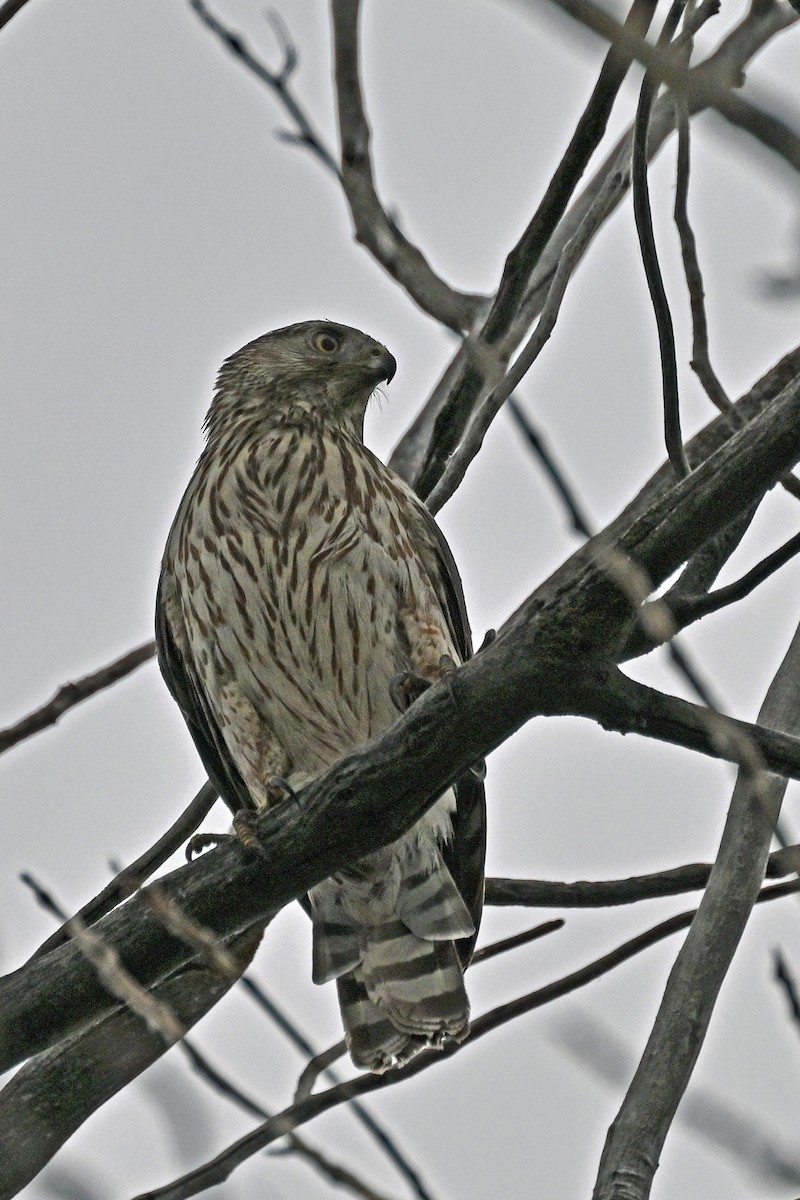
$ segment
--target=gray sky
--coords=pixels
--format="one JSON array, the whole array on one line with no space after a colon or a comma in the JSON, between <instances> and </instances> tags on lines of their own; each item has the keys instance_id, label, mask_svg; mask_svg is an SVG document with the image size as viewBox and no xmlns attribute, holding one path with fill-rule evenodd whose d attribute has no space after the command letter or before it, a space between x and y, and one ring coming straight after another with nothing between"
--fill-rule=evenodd
<instances>
[{"instance_id":1,"label":"gray sky","mask_svg":"<svg viewBox=\"0 0 800 1200\"><path fill-rule=\"evenodd\" d=\"M422 315L354 242L338 187L309 154L274 137L288 122L271 97L227 56L181 0L31 2L0 35L0 291L2 571L0 575L0 726L11 722L72 680L149 637L160 549L201 445L200 427L220 360L260 331L319 315L351 323L382 339L398 358L398 374L368 418L368 442L387 455L452 353L451 336ZM489 290L550 176L595 79L603 48L553 17L547 6L448 0L369 0L363 19L364 74L380 193L445 277L463 289ZM107 882L109 857L129 862L171 822L204 778L181 719L152 664L0 762L4 834L0 848L0 965L10 971L52 928L18 880L20 870L33 871L67 907L77 907ZM621 876L713 857L732 781L729 767L572 720L535 721L491 758L489 873L564 879ZM554 1014L545 1009L511 1025L422 1077L371 1102L443 1198L586 1196L621 1093L564 1050ZM571 286L556 332L520 392L598 524L612 517L662 460L656 342L628 204L607 226ZM797 182L767 154L708 116L697 122L691 200L707 282L713 356L727 388L736 395L797 341L798 305L764 300L764 273L789 267L796 240ZM477 642L576 546L562 511L504 415L440 519L461 569ZM792 1146L799 1046L770 977L769 949L779 943L800 974L797 902L756 913L722 995L695 1079ZM165 1182L250 1128L251 1120L210 1096L175 1053L103 1110L71 1141L55 1164L110 1198ZM710 618L685 639L733 714L752 720L794 629L800 568L794 563L736 610ZM688 903L680 900L613 913L572 913L563 932L469 973L474 1012L554 979ZM247 997L232 996L201 1026L196 1038L217 1064L272 1108L288 1102L301 1063L271 1027L253 1019ZM334 992L311 985L309 923L295 907L269 930L253 971L321 1046L341 1036ZM639 1056L677 945L673 938L563 1003L599 1019ZM669 1137L653 1195L729 1200L793 1196L798 1188L769 1186L679 1126ZM313 121L334 145L328 12L317 0L277 4L301 52L296 86ZM217 1193L233 1200L331 1194L304 1165L255 1159ZM402 1186L341 1111L308 1128L307 1136L396 1196ZM668 147L651 176L683 361L691 345L671 213L674 153ZM750 75L761 96L797 118L797 28L763 51ZM796 501L771 495L730 578L797 529ZM215 10L275 64L278 49L259 4L230 0ZM708 419L709 407L686 369L683 374L687 433ZM538 914L488 911L484 941L527 926ZM677 691L677 680L654 662L636 673ZM625 89L617 130L632 111L635 91ZM25 1193L32 1200L53 1196L42 1178ZM727 25L745 6L724 2ZM798 826L790 789L787 825ZM206 826L226 827L222 810Z\"/></svg>"}]
</instances>

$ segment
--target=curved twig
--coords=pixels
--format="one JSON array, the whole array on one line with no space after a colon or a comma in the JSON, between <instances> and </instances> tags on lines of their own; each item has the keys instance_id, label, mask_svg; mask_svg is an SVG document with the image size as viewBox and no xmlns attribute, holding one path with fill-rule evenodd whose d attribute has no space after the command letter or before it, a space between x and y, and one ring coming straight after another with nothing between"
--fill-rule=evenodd
<instances>
[{"instance_id":1,"label":"curved twig","mask_svg":"<svg viewBox=\"0 0 800 1200\"><path fill-rule=\"evenodd\" d=\"M358 32L359 0L332 0L335 61L335 74L341 145L341 180L353 220L356 238L407 292L420 308L450 328L459 332L469 330L486 303L483 297L459 292L449 286L433 270L421 251L404 236L381 204L374 183L370 155L370 131L365 113L359 73L359 47Z\"/></svg>"},{"instance_id":2,"label":"curved twig","mask_svg":"<svg viewBox=\"0 0 800 1200\"><path fill-rule=\"evenodd\" d=\"M155 642L150 640L79 680L62 685L50 701L5 729L0 730L0 753L56 723L62 715L78 704L117 682L155 656Z\"/></svg>"},{"instance_id":3,"label":"curved twig","mask_svg":"<svg viewBox=\"0 0 800 1200\"><path fill-rule=\"evenodd\" d=\"M234 55L247 70L273 91L296 126L296 133L280 135L283 139L305 147L336 177L340 178L339 168L334 156L326 146L321 136L314 128L307 114L295 96L291 86L291 80L299 59L298 51L283 22L275 12L268 12L267 17L283 51L283 63L278 71L271 70L254 55L240 35L234 32L213 15L203 0L188 0L190 6L205 26L211 30L230 53Z\"/></svg>"},{"instance_id":4,"label":"curved twig","mask_svg":"<svg viewBox=\"0 0 800 1200\"><path fill-rule=\"evenodd\" d=\"M432 1200L430 1191L423 1181L420 1174L411 1164L406 1155L399 1147L396 1140L357 1100L352 1100L350 1107L351 1111L375 1140L404 1177L420 1200ZM307 1055L310 1061L316 1064L319 1057L317 1051L299 1030L297 1026L251 976L243 975L240 982L255 1001L270 1017L303 1054ZM334 1084L341 1082L328 1064L323 1071ZM346 1053L346 1049L342 1043L341 1053Z\"/></svg>"},{"instance_id":5,"label":"curved twig","mask_svg":"<svg viewBox=\"0 0 800 1200\"><path fill-rule=\"evenodd\" d=\"M180 847L194 833L217 799L217 791L207 781L173 824L154 844L127 867L122 869L100 893L81 908L76 915L84 924L91 925L124 901L131 893L132 888L138 887ZM71 939L67 921L40 946L29 961L42 956Z\"/></svg>"},{"instance_id":6,"label":"curved twig","mask_svg":"<svg viewBox=\"0 0 800 1200\"><path fill-rule=\"evenodd\" d=\"M649 195L647 142L651 109L658 85L648 70L642 84L634 128L631 174L634 213L642 260L657 326L661 367L665 442L668 456L678 478L686 477L690 470L683 444L681 432L678 375L673 323L657 253ZM687 0L674 0L656 44L662 48L669 46Z\"/></svg>"}]
</instances>

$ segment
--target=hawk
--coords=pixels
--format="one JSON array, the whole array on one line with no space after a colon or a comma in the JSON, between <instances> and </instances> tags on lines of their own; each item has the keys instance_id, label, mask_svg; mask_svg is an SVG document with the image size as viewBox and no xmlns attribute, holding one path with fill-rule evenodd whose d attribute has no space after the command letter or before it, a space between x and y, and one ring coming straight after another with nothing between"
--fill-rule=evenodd
<instances>
[{"instance_id":1,"label":"hawk","mask_svg":"<svg viewBox=\"0 0 800 1200\"><path fill-rule=\"evenodd\" d=\"M207 443L175 516L164 555L157 599L156 628L159 663L212 782L233 812L258 812L284 789L298 789L398 718L398 677L411 695L472 653L462 590L453 558L430 513L405 483L370 452L362 441L366 405L379 383L391 381L397 364L385 347L356 329L327 321L309 321L279 329L252 340L223 364L205 424ZM482 907L485 811L482 784L470 773L451 787L403 837L317 885L304 901L313 921L313 980L336 980L348 1045L355 1065L377 1072L405 1062L421 1047L466 1036L470 1012L462 975L474 947Z\"/></svg>"}]
</instances>

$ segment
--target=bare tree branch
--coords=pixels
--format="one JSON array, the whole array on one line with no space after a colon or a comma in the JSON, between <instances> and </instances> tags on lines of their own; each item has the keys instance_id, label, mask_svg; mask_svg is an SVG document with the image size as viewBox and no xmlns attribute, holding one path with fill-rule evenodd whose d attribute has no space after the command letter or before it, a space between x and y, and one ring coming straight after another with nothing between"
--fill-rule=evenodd
<instances>
[{"instance_id":1,"label":"bare tree branch","mask_svg":"<svg viewBox=\"0 0 800 1200\"><path fill-rule=\"evenodd\" d=\"M425 497L435 485L449 457L457 445L482 394L480 373L462 346L429 399L396 448L389 463ZM591 210L594 237L627 193L629 187L632 132L628 130L565 214L544 248L539 251L518 311L512 315L501 345L493 347L497 362L506 360L539 314L564 250ZM741 22L694 72L733 84L739 80L746 64L771 38L794 23L797 18L785 4L777 3L756 3ZM653 158L675 126L675 110L672 94L660 97L651 114L647 154ZM695 93L686 102L691 115L703 110L708 102ZM597 196L602 189L606 205L597 205Z\"/></svg>"},{"instance_id":2,"label":"bare tree branch","mask_svg":"<svg viewBox=\"0 0 800 1200\"><path fill-rule=\"evenodd\" d=\"M757 769L743 769L737 780L720 848L696 918L675 963L645 1052L620 1110L608 1134L594 1192L595 1200L608 1200L619 1195L619 1181L624 1179L628 1200L647 1197L666 1136L699 1054L720 988L763 881L772 833L787 782ZM781 730L800 731L800 627L761 707L760 719Z\"/></svg>"},{"instance_id":3,"label":"bare tree branch","mask_svg":"<svg viewBox=\"0 0 800 1200\"><path fill-rule=\"evenodd\" d=\"M358 23L360 0L332 0L335 59L335 72L342 156L341 174L342 184L352 215L356 238L406 291L422 310L457 332L469 330L485 303L485 298L455 291L437 275L419 249L404 236L382 206L374 184L370 155L370 131L365 114L359 72L359 50Z\"/></svg>"},{"instance_id":4,"label":"bare tree branch","mask_svg":"<svg viewBox=\"0 0 800 1200\"><path fill-rule=\"evenodd\" d=\"M592 535L592 529L572 486L567 482L564 472L557 464L550 450L545 444L543 437L513 395L508 398L507 407L515 422L521 431L529 447L541 464L563 504L569 516L572 529L587 538Z\"/></svg>"},{"instance_id":5,"label":"bare tree branch","mask_svg":"<svg viewBox=\"0 0 800 1200\"><path fill-rule=\"evenodd\" d=\"M35 1177L70 1136L98 1108L165 1052L164 1040L126 1006L118 1006L100 1020L25 1064L0 1092L0 1155L3 1198L11 1197ZM232 981L206 969L191 968L157 984L151 995L154 1002L168 1010L183 1029L189 1029L229 991ZM258 929L231 947L245 969L260 941L261 933Z\"/></svg>"},{"instance_id":6,"label":"bare tree branch","mask_svg":"<svg viewBox=\"0 0 800 1200\"><path fill-rule=\"evenodd\" d=\"M689 474L689 466L683 446L680 421L679 389L674 329L657 253L649 195L647 145L650 116L658 86L648 70L642 83L634 128L631 174L634 213L642 260L657 326L661 364L665 441L668 456L678 478ZM673 0L657 43L658 48L665 49L671 42L687 0Z\"/></svg>"},{"instance_id":7,"label":"bare tree branch","mask_svg":"<svg viewBox=\"0 0 800 1200\"><path fill-rule=\"evenodd\" d=\"M562 928L565 923L562 918L541 923L534 927L481 947L475 951L471 960L470 967L481 962L485 962L498 955L527 944Z\"/></svg>"},{"instance_id":8,"label":"bare tree branch","mask_svg":"<svg viewBox=\"0 0 800 1200\"><path fill-rule=\"evenodd\" d=\"M690 132L688 112L684 101L676 98L678 137L678 148L674 218L679 237L685 276L690 299L693 339L691 365L711 401L721 412L732 408L732 404L710 362L704 283L697 253L696 240L688 214L688 189L690 170Z\"/></svg>"},{"instance_id":9,"label":"bare tree branch","mask_svg":"<svg viewBox=\"0 0 800 1200\"><path fill-rule=\"evenodd\" d=\"M796 534L775 551L766 557L737 581L706 594L697 596L681 595L672 601L670 607L676 620L682 628L703 617L739 601L748 595L800 552L800 534Z\"/></svg>"},{"instance_id":10,"label":"bare tree branch","mask_svg":"<svg viewBox=\"0 0 800 1200\"><path fill-rule=\"evenodd\" d=\"M419 1200L432 1200L431 1194L417 1169L412 1166L406 1154L400 1150L396 1140L356 1099L350 1103L350 1110L366 1129L408 1182ZM250 975L243 975L241 984L256 1002L262 1008L303 1054L313 1061L318 1057L318 1053L293 1022L256 981ZM323 1071L334 1084L340 1082L336 1074L329 1065Z\"/></svg>"},{"instance_id":11,"label":"bare tree branch","mask_svg":"<svg viewBox=\"0 0 800 1200\"><path fill-rule=\"evenodd\" d=\"M272 71L253 54L241 36L230 29L215 17L203 0L189 0L190 6L205 26L211 30L230 53L234 55L246 69L273 91L294 123L296 131L290 134L282 134L283 139L309 149L333 176L340 178L339 168L335 158L313 126L307 114L295 96L291 83L299 58L297 48L290 38L282 21L275 12L267 11L267 17L283 50L283 63L278 71Z\"/></svg>"},{"instance_id":12,"label":"bare tree branch","mask_svg":"<svg viewBox=\"0 0 800 1200\"><path fill-rule=\"evenodd\" d=\"M565 908L602 907L635 903L644 900L675 895L705 888L712 868L711 864L695 863L656 873L617 880L564 882L494 878L486 878L486 905ZM797 873L800 863L800 847L792 846L774 852L769 858L766 874L769 879Z\"/></svg>"},{"instance_id":13,"label":"bare tree branch","mask_svg":"<svg viewBox=\"0 0 800 1200\"><path fill-rule=\"evenodd\" d=\"M779 156L795 171L800 170L800 135L786 123L733 93L727 82L701 70L686 68L664 49L653 46L610 16L591 0L552 0L556 5L569 15L640 62L660 81L668 84L680 95L689 99L698 98L730 123L748 133Z\"/></svg>"},{"instance_id":14,"label":"bare tree branch","mask_svg":"<svg viewBox=\"0 0 800 1200\"><path fill-rule=\"evenodd\" d=\"M780 950L774 950L773 959L775 978L781 986L784 993L792 1020L795 1026L800 1026L800 996L795 979L783 955Z\"/></svg>"},{"instance_id":15,"label":"bare tree branch","mask_svg":"<svg viewBox=\"0 0 800 1200\"><path fill-rule=\"evenodd\" d=\"M66 914L47 891L28 873L23 873L21 879L33 892L39 904L52 915L66 923L71 937L77 948L95 972L102 988L112 997L120 1001L162 1039L165 1049L184 1037L185 1030L169 1008L160 1001L127 970L116 950L76 917L67 919Z\"/></svg>"},{"instance_id":16,"label":"bare tree branch","mask_svg":"<svg viewBox=\"0 0 800 1200\"><path fill-rule=\"evenodd\" d=\"M155 642L150 640L103 667L76 681L62 685L50 701L11 726L0 731L0 753L56 723L63 714L76 705L117 682L151 659L155 653Z\"/></svg>"},{"instance_id":17,"label":"bare tree branch","mask_svg":"<svg viewBox=\"0 0 800 1200\"><path fill-rule=\"evenodd\" d=\"M0 7L0 28L3 28L24 6L27 0L6 0Z\"/></svg>"},{"instance_id":18,"label":"bare tree branch","mask_svg":"<svg viewBox=\"0 0 800 1200\"><path fill-rule=\"evenodd\" d=\"M481 331L480 340L493 348L499 368L503 367L522 335L522 330L509 342L508 331L526 291L529 280L557 226L592 155L602 139L614 103L631 61L613 45L608 53L591 96L545 194L517 245L510 251L496 295ZM462 354L397 448L390 463L426 499L440 480L449 454L441 454L439 446L443 441L450 450L456 449L478 403L485 377L478 364ZM646 33L655 7L653 0L635 0L626 19L626 28ZM580 225L573 229L569 241L577 235ZM451 382L459 397L452 395Z\"/></svg>"},{"instance_id":19,"label":"bare tree branch","mask_svg":"<svg viewBox=\"0 0 800 1200\"><path fill-rule=\"evenodd\" d=\"M538 322L527 343L504 376L475 407L470 423L465 428L462 439L445 465L438 481L427 496L426 505L435 514L454 493L461 482L468 466L481 448L485 435L496 415L533 365L549 339L555 325L569 280L591 237L592 227L590 215L565 248L552 282ZM466 350L468 355L479 356L483 345L483 334L473 342L467 339ZM482 370L482 378L491 380L488 371ZM597 202L602 207L604 200L602 191Z\"/></svg>"},{"instance_id":20,"label":"bare tree branch","mask_svg":"<svg viewBox=\"0 0 800 1200\"><path fill-rule=\"evenodd\" d=\"M132 888L137 887L157 869L194 833L217 799L217 792L208 781L163 836L129 866L121 870L103 891L82 907L76 915L84 924L91 925L131 895ZM40 946L33 957L38 957L67 942L71 936L67 921Z\"/></svg>"},{"instance_id":21,"label":"bare tree branch","mask_svg":"<svg viewBox=\"0 0 800 1200\"><path fill-rule=\"evenodd\" d=\"M762 1127L758 1113L730 1103L719 1093L692 1085L684 1097L675 1119L691 1136L703 1138L725 1153L728 1166L743 1166L761 1182L800 1185L800 1159L794 1146L790 1150L781 1146L772 1128ZM616 1088L625 1087L635 1068L630 1049L606 1024L573 1007L570 1012L558 1014L552 1023L556 1026L558 1043L597 1076Z\"/></svg>"},{"instance_id":22,"label":"bare tree branch","mask_svg":"<svg viewBox=\"0 0 800 1200\"><path fill-rule=\"evenodd\" d=\"M631 62L631 55L616 42L610 47L590 98L577 124L568 146L547 188L546 193L519 241L509 254L492 308L486 319L483 332L488 343L495 344L503 338L509 329L510 318L517 312L530 278L555 230L593 153L604 136L610 114ZM644 38L656 7L652 0L634 0L623 27L634 37L640 40Z\"/></svg>"},{"instance_id":23,"label":"bare tree branch","mask_svg":"<svg viewBox=\"0 0 800 1200\"><path fill-rule=\"evenodd\" d=\"M334 1162L304 1139L291 1132L287 1134L287 1151L295 1154L304 1159L334 1186L340 1186L365 1200L387 1200L384 1196L367 1184L348 1168ZM269 1121L271 1114L211 1065L207 1058L189 1041L187 1036L178 1044L190 1063L204 1081L227 1099L254 1116Z\"/></svg>"}]
</instances>

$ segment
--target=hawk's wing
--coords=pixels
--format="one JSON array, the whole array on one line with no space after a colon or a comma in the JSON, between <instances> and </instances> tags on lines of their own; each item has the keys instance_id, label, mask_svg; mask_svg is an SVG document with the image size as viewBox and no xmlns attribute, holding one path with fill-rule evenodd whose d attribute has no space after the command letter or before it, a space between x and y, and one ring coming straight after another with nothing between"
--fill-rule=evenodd
<instances>
[{"instance_id":1,"label":"hawk's wing","mask_svg":"<svg viewBox=\"0 0 800 1200\"><path fill-rule=\"evenodd\" d=\"M253 803L248 789L231 756L191 662L186 659L179 648L169 620L163 568L157 592L155 630L157 654L160 670L167 686L181 711L210 780L223 800L234 814L241 809L253 810Z\"/></svg>"},{"instance_id":2,"label":"hawk's wing","mask_svg":"<svg viewBox=\"0 0 800 1200\"><path fill-rule=\"evenodd\" d=\"M456 942L463 965L468 964L475 946L483 907L486 836L485 790L482 782L468 772L455 783L456 810L452 817L453 837L443 848L443 857L470 911L475 928L474 935ZM446 617L453 641L464 661L472 656L472 644L461 580L452 554L442 533L428 509L415 497L417 510L423 520L434 560L430 575Z\"/></svg>"}]
</instances>

